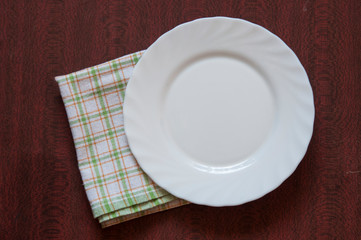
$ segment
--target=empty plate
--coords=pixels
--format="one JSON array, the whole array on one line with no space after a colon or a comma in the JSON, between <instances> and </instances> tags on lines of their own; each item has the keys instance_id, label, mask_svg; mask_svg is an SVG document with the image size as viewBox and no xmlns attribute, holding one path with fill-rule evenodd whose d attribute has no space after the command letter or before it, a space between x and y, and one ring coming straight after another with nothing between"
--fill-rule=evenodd
<instances>
[{"instance_id":1,"label":"empty plate","mask_svg":"<svg viewBox=\"0 0 361 240\"><path fill-rule=\"evenodd\" d=\"M313 131L314 113L313 93L306 72L292 50L279 38L264 28L243 20L222 17L200 19L180 25L160 37L144 54L136 66L127 87L124 108L125 129L131 150L142 168L156 183L174 195L194 203L215 206L237 205L259 198L279 186L294 171L306 152Z\"/></svg>"}]
</instances>

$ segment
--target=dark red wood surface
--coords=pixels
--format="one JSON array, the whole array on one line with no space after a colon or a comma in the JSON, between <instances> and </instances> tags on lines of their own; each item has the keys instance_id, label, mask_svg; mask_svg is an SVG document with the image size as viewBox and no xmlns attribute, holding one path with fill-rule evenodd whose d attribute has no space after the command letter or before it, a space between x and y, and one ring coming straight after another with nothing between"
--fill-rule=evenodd
<instances>
[{"instance_id":1,"label":"dark red wood surface","mask_svg":"<svg viewBox=\"0 0 361 240\"><path fill-rule=\"evenodd\" d=\"M310 0L236 1L176 0L152 1L140 0L118 1L62 0L32 1L0 0L0 239L239 239L361 239L361 22L361 2L357 0L350 1ZM75 151L64 108L54 76L67 73L107 61L135 51L145 49L161 35L179 24L201 17L220 15L245 19L264 26L285 41L295 52L307 71L314 92L316 112L314 133L307 154L293 175L277 189L260 199L237 207L215 208L194 205L190 205L140 218L102 230L97 221L93 219L77 166Z\"/></svg>"}]
</instances>

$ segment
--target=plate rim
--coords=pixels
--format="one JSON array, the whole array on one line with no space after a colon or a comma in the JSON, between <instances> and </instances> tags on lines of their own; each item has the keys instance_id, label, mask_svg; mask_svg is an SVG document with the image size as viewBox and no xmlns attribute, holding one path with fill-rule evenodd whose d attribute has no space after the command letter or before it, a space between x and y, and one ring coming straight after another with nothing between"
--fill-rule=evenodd
<instances>
[{"instance_id":1,"label":"plate rim","mask_svg":"<svg viewBox=\"0 0 361 240\"><path fill-rule=\"evenodd\" d=\"M306 153L311 140L314 126L315 112L313 91L309 80L306 71L294 52L277 36L268 30L258 25L242 19L216 16L218 17L213 17L201 18L181 24L163 34L153 43L143 55L133 70L133 74L129 81L128 85L126 89L125 98L123 106L125 133L128 139L128 143L131 150L141 168L161 187L172 194L180 198L183 198L194 203L212 206L232 206L241 204L258 199L263 196L272 191L282 184L295 170L304 157ZM299 155L300 159L291 167L289 167L287 173L283 173L283 178L272 185L273 187L265 189L264 191L245 200L239 202L235 201L230 202L225 201L217 203L211 203L204 201L199 201L185 197L173 189L163 182L159 180L153 170L149 168L149 164L145 164L143 161L144 153L139 153L134 144L136 141L134 134L129 132L132 117L129 117L129 110L131 116L131 111L127 106L129 105L129 101L134 101L132 97L129 97L129 88L132 84L132 79L136 78L137 70L140 63L141 65L143 59L147 59L151 49L155 46L170 33L186 25L199 21L218 20L218 19L230 21L242 22L246 24L250 24L252 27L261 28L261 30L267 32L278 39L289 51L297 59L299 67L304 71L312 99L312 107L309 112L309 115L312 119L312 123L309 127L309 133L304 142L305 142L304 151Z\"/></svg>"}]
</instances>

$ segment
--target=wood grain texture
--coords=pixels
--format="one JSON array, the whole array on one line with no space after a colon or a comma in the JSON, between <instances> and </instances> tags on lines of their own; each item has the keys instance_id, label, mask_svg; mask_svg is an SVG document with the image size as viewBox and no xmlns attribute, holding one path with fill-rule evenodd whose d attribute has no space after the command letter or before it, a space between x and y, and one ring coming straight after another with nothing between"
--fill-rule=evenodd
<instances>
[{"instance_id":1,"label":"wood grain texture","mask_svg":"<svg viewBox=\"0 0 361 240\"><path fill-rule=\"evenodd\" d=\"M47 1L1 0L0 5L0 222L0 239L239 239L360 239L361 233L361 54L361 2L357 0L344 1L318 0L274 1L256 0L241 1L171 0L157 1L137 0L129 1L51 0ZM107 61L135 51L145 49L161 35L179 24L201 17L220 15L245 19L264 26L285 41L295 52L307 71L314 91L316 112L314 133L307 154L293 175L277 189L258 200L236 207L219 208L191 205L137 219L102 230L99 224L92 217L77 165L75 151L64 108L54 76L67 73Z\"/></svg>"}]
</instances>

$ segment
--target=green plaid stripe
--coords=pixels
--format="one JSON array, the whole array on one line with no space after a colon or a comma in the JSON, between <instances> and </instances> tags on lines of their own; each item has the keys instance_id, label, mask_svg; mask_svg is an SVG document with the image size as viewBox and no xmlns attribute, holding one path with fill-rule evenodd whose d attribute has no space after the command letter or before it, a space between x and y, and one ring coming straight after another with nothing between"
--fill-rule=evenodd
<instances>
[{"instance_id":1,"label":"green plaid stripe","mask_svg":"<svg viewBox=\"0 0 361 240\"><path fill-rule=\"evenodd\" d=\"M145 214L154 212L156 207L163 206L163 208L182 205L185 201L180 201L155 184L141 169L132 155L124 132L123 119L123 105L126 85L136 64L142 56L143 50L105 63L63 76L56 77L66 109L76 148L79 168L81 173L85 189L92 208L93 214L103 224L107 226L106 222L113 219L118 219L111 222L117 222L128 219L127 214L134 218L136 213Z\"/></svg>"},{"instance_id":2,"label":"green plaid stripe","mask_svg":"<svg viewBox=\"0 0 361 240\"><path fill-rule=\"evenodd\" d=\"M173 196L169 195L159 200L164 202L166 203L162 204L149 208L149 207L154 204L150 203L151 204L147 203L138 207L141 209L145 209L140 211L132 213L131 212L127 214L123 213L122 214L122 210L113 214L110 216L105 216L105 218L109 218L109 220L100 219L101 225L104 229L104 227L108 227L122 222L130 220L150 214L170 209L184 205L189 203L186 201L181 199L177 199ZM120 216L118 217L115 216Z\"/></svg>"},{"instance_id":3,"label":"green plaid stripe","mask_svg":"<svg viewBox=\"0 0 361 240\"><path fill-rule=\"evenodd\" d=\"M105 214L99 217L99 222L101 223L108 220L119 217L146 210L165 203L176 199L177 198L171 195L167 195L156 199L144 202L140 204L134 205L130 207L117 210L117 211L107 214Z\"/></svg>"}]
</instances>

